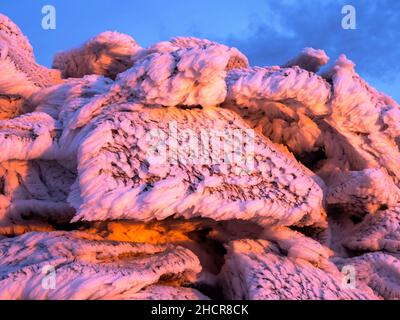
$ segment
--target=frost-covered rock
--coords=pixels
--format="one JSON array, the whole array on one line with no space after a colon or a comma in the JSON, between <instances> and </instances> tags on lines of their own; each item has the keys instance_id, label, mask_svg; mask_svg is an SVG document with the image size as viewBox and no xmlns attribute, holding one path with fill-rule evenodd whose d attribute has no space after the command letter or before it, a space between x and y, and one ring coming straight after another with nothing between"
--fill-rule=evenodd
<instances>
[{"instance_id":1,"label":"frost-covered rock","mask_svg":"<svg viewBox=\"0 0 400 320\"><path fill-rule=\"evenodd\" d=\"M392 208L397 205L400 200L400 191L388 174L385 169L366 169L362 171L339 172L334 179L331 177L332 182L326 197L327 203L336 209L340 209L352 215L365 215L369 213L374 213L383 208Z\"/></svg>"},{"instance_id":2,"label":"frost-covered rock","mask_svg":"<svg viewBox=\"0 0 400 320\"><path fill-rule=\"evenodd\" d=\"M378 211L377 213L367 215L361 222L349 230L347 237L343 240L343 244L348 248L353 250L374 251L384 250L389 252L400 253L400 207L398 206L391 209Z\"/></svg>"},{"instance_id":3,"label":"frost-covered rock","mask_svg":"<svg viewBox=\"0 0 400 320\"><path fill-rule=\"evenodd\" d=\"M75 211L66 201L72 184L75 179L75 174L57 163L56 161L46 161L38 160L26 161L13 160L0 162L0 234L10 235L22 233L28 231L45 231L52 230L51 223L68 223L72 218Z\"/></svg>"},{"instance_id":4,"label":"frost-covered rock","mask_svg":"<svg viewBox=\"0 0 400 320\"><path fill-rule=\"evenodd\" d=\"M380 252L375 252L373 253L369 253L349 259L338 259L337 264L342 267L346 267L349 272L349 276L354 277L355 283L353 284L357 287L362 287L367 284L375 293L377 295L386 299L393 299L397 300L400 299L400 260L397 258L388 254Z\"/></svg>"},{"instance_id":5,"label":"frost-covered rock","mask_svg":"<svg viewBox=\"0 0 400 320\"><path fill-rule=\"evenodd\" d=\"M0 119L5 119L12 118L24 112L23 109L24 102L29 98L31 94L42 88L50 86L61 81L59 72L55 70L51 70L37 64L35 61L32 48L27 38L23 35L21 31L9 18L0 13Z\"/></svg>"},{"instance_id":6,"label":"frost-covered rock","mask_svg":"<svg viewBox=\"0 0 400 320\"><path fill-rule=\"evenodd\" d=\"M319 71L320 68L328 63L329 58L324 51L308 47L302 50L299 55L287 62L283 67L287 67L298 66L301 68L315 73Z\"/></svg>"},{"instance_id":7,"label":"frost-covered rock","mask_svg":"<svg viewBox=\"0 0 400 320\"><path fill-rule=\"evenodd\" d=\"M298 158L319 150L323 146L322 134L317 119L330 113L327 103L331 94L330 85L321 77L311 72L302 69L297 66L283 68L279 67L271 67L263 68L257 67L233 70L229 72L226 79L228 90L227 98L223 105L226 108L233 110L243 117L251 126L270 138L273 142L286 145Z\"/></svg>"},{"instance_id":8,"label":"frost-covered rock","mask_svg":"<svg viewBox=\"0 0 400 320\"><path fill-rule=\"evenodd\" d=\"M135 297L136 293L147 295L141 290L153 284L176 285L189 283L195 280L196 274L201 271L201 267L196 256L185 248L168 245L156 245L103 241L93 235L76 232L60 232L40 233L32 232L19 237L0 240L0 299L119 299ZM183 290L185 295L195 295L195 291L189 292ZM147 290L158 290L154 287Z\"/></svg>"},{"instance_id":9,"label":"frost-covered rock","mask_svg":"<svg viewBox=\"0 0 400 320\"><path fill-rule=\"evenodd\" d=\"M215 298L254 299L399 299L399 266L400 108L396 102L369 86L354 70L354 63L341 56L331 70L321 75L315 74L329 59L323 50L306 48L296 57L280 67L250 67L247 58L235 48L198 38L175 38L141 49L130 36L112 32L102 33L79 48L58 54L54 60L55 71L36 65L30 43L9 19L0 14L0 298L25 299L208 299L204 294ZM56 273L55 289L47 290L52 270ZM353 281L347 282L352 270L356 272ZM60 70L67 79L60 80Z\"/></svg>"},{"instance_id":10,"label":"frost-covered rock","mask_svg":"<svg viewBox=\"0 0 400 320\"><path fill-rule=\"evenodd\" d=\"M0 161L15 160L31 160L38 159L53 160L58 157L59 150L57 142L57 137L62 129L59 123L47 114L38 112L23 115L9 120L0 120Z\"/></svg>"},{"instance_id":11,"label":"frost-covered rock","mask_svg":"<svg viewBox=\"0 0 400 320\"><path fill-rule=\"evenodd\" d=\"M269 241L276 243L280 249L286 252L286 256L293 259L303 259L322 269L329 271L335 269L334 266L329 259L334 253L327 247L316 240L301 233L286 227L266 227L260 236Z\"/></svg>"},{"instance_id":12,"label":"frost-covered rock","mask_svg":"<svg viewBox=\"0 0 400 320\"><path fill-rule=\"evenodd\" d=\"M305 164L310 165L314 160L312 154L315 153L318 157L318 151L323 145L323 134L317 123L313 121L310 117L305 114L303 109L294 110L282 103L278 102L264 102L260 108L251 108L246 106L242 107L234 104L224 105L226 107L242 116L245 121L254 129L267 137L273 142L277 144L284 145L301 161Z\"/></svg>"},{"instance_id":13,"label":"frost-covered rock","mask_svg":"<svg viewBox=\"0 0 400 320\"><path fill-rule=\"evenodd\" d=\"M153 53L172 53L178 51L187 51L191 51L199 53L203 50L214 47L218 47L225 52L229 53L229 58L228 63L226 66L226 70L231 70L239 68L249 68L249 63L247 57L244 55L237 49L233 47L229 49L227 46L205 39L201 39L193 37L175 37L168 41L163 41L151 46L147 49L138 53L138 54L134 59ZM194 65L191 67L195 67Z\"/></svg>"},{"instance_id":14,"label":"frost-covered rock","mask_svg":"<svg viewBox=\"0 0 400 320\"><path fill-rule=\"evenodd\" d=\"M280 102L287 105L293 109L304 108L307 114L312 115L323 115L330 111L326 105L331 93L329 84L324 79L317 75L296 66L289 68L275 67L262 68L256 67L233 70L229 72L227 79L228 93L227 102L243 107L254 108L259 108L269 102Z\"/></svg>"},{"instance_id":15,"label":"frost-covered rock","mask_svg":"<svg viewBox=\"0 0 400 320\"><path fill-rule=\"evenodd\" d=\"M131 300L209 300L209 298L197 290L196 289L181 287L177 287L162 285L151 285L135 293L131 294L124 294L122 299Z\"/></svg>"},{"instance_id":16,"label":"frost-covered rock","mask_svg":"<svg viewBox=\"0 0 400 320\"><path fill-rule=\"evenodd\" d=\"M94 116L100 114L109 104L132 102L148 105L160 105L166 107L178 106L193 107L201 106L205 107L218 105L225 101L226 93L225 77L227 70L248 66L247 58L236 49L205 40L193 38L175 38L168 42L161 42L145 50L139 52L134 58L134 63L132 67L118 76L115 82L108 92L93 99L80 110L78 119L72 124L76 127L80 127Z\"/></svg>"},{"instance_id":17,"label":"frost-covered rock","mask_svg":"<svg viewBox=\"0 0 400 320\"><path fill-rule=\"evenodd\" d=\"M30 97L27 107L32 111L47 113L55 119L63 122L63 128L67 125L66 119L72 115L76 111L86 104L97 95L100 94L105 93L113 82L111 79L101 76L92 75L79 78L67 79L61 84L40 90Z\"/></svg>"},{"instance_id":18,"label":"frost-covered rock","mask_svg":"<svg viewBox=\"0 0 400 320\"><path fill-rule=\"evenodd\" d=\"M130 68L133 63L133 56L142 49L129 35L123 34L116 32L107 31L100 34L86 42L82 47L65 52L60 52L54 57L53 68L61 70L63 78L80 78L86 75L96 74L105 76L114 79L120 73Z\"/></svg>"},{"instance_id":19,"label":"frost-covered rock","mask_svg":"<svg viewBox=\"0 0 400 320\"><path fill-rule=\"evenodd\" d=\"M356 289L352 289L345 286L344 277L337 269L329 272L323 270L304 259L295 259L286 257L276 245L264 240L241 240L231 242L227 249L226 262L221 273L221 281L226 298L230 299L273 300L296 300L300 299L305 300L326 299L331 300L342 299L378 299L366 285Z\"/></svg>"},{"instance_id":20,"label":"frost-covered rock","mask_svg":"<svg viewBox=\"0 0 400 320\"><path fill-rule=\"evenodd\" d=\"M325 226L325 219L322 203L322 191L310 172L303 167L289 154L282 151L262 136L249 134L248 127L234 112L219 108L211 108L185 110L174 108L149 108L131 104L122 106L92 123L93 129L81 145L78 156L78 180L69 199L78 212L74 220L138 219L144 221L152 219L164 219L172 215L190 218L198 216L220 220L239 219L252 220L274 225ZM249 146L237 148L237 143Z\"/></svg>"},{"instance_id":21,"label":"frost-covered rock","mask_svg":"<svg viewBox=\"0 0 400 320\"><path fill-rule=\"evenodd\" d=\"M68 79L62 84L50 87L42 90L34 94L29 100L29 109L34 112L29 116L34 117L41 117L50 123L55 122L52 126L58 128L52 133L53 140L50 154L52 158L56 159L64 165L72 170L76 170L77 160L77 152L80 145L87 132L80 127L76 129L72 124L75 118L79 116L80 109L89 102L97 95L107 92L113 82L112 80L102 76L92 75L83 78L75 79ZM37 157L47 159L49 155L44 154ZM92 118L91 116L84 124L86 125ZM33 126L35 121L30 121ZM52 116L52 120L47 115Z\"/></svg>"},{"instance_id":22,"label":"frost-covered rock","mask_svg":"<svg viewBox=\"0 0 400 320\"><path fill-rule=\"evenodd\" d=\"M363 170L369 168L384 167L397 185L400 180L400 168L398 164L400 160L400 152L398 144L400 112L400 107L394 100L387 96L378 92L364 81L354 70L355 64L342 55L337 61L334 67L325 76L332 84L333 96L329 103L332 113L323 120L331 127L331 132L327 129L325 148L328 160L320 174L326 175L335 168L351 170Z\"/></svg>"}]
</instances>

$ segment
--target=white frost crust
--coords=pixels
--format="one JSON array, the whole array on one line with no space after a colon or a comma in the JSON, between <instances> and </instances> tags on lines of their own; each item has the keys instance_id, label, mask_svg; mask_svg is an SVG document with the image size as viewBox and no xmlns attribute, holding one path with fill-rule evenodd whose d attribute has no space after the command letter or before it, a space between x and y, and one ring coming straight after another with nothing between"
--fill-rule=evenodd
<instances>
[{"instance_id":1,"label":"white frost crust","mask_svg":"<svg viewBox=\"0 0 400 320\"><path fill-rule=\"evenodd\" d=\"M0 13L0 36L2 41L6 41L12 43L22 51L28 56L33 56L33 50L29 42L28 37L24 36L22 32L18 26L6 16Z\"/></svg>"},{"instance_id":2,"label":"white frost crust","mask_svg":"<svg viewBox=\"0 0 400 320\"><path fill-rule=\"evenodd\" d=\"M341 172L335 176L335 180L331 177L332 182L326 196L327 203L341 209L349 214L356 215L363 215L371 213L375 213L383 207L392 208L400 201L400 191L391 178L387 173L385 169L376 168L374 169L366 169L362 171L355 171Z\"/></svg>"},{"instance_id":3,"label":"white frost crust","mask_svg":"<svg viewBox=\"0 0 400 320\"><path fill-rule=\"evenodd\" d=\"M31 81L33 85L39 88L44 88L60 81L61 81L59 71L48 69L40 65L36 64L32 48L28 40L21 31L9 18L2 14L0 14L0 58L3 59L9 58L14 64L16 69L25 74L27 78Z\"/></svg>"},{"instance_id":4,"label":"white frost crust","mask_svg":"<svg viewBox=\"0 0 400 320\"><path fill-rule=\"evenodd\" d=\"M363 255L348 259L338 259L337 264L340 266L350 266L354 268L356 281L355 284L356 288L367 285L373 290L376 295L389 300L400 300L400 260L394 256L380 252L375 252L373 253L367 253Z\"/></svg>"},{"instance_id":5,"label":"white frost crust","mask_svg":"<svg viewBox=\"0 0 400 320\"><path fill-rule=\"evenodd\" d=\"M329 59L324 50L314 49L315 48L306 47L300 52L298 56L287 62L283 67L290 67L297 66L303 69L314 73L318 72L320 68L328 63Z\"/></svg>"},{"instance_id":6,"label":"white frost crust","mask_svg":"<svg viewBox=\"0 0 400 320\"><path fill-rule=\"evenodd\" d=\"M263 239L276 243L281 249L285 251L288 258L305 260L318 267L329 272L335 269L335 267L329 260L332 255L333 257L333 251L319 242L298 232L286 227L266 227L261 235Z\"/></svg>"},{"instance_id":7,"label":"white frost crust","mask_svg":"<svg viewBox=\"0 0 400 320\"><path fill-rule=\"evenodd\" d=\"M354 290L343 286L343 275L336 269L329 272L318 267L303 259L286 257L279 248L272 243L264 240L238 240L230 243L227 248L226 262L221 272L221 281L226 299L238 300L242 299L259 300L309 300L326 299L330 300L369 299L378 299L365 284Z\"/></svg>"},{"instance_id":8,"label":"white frost crust","mask_svg":"<svg viewBox=\"0 0 400 320\"><path fill-rule=\"evenodd\" d=\"M38 89L27 77L24 73L17 70L13 62L7 57L2 59L2 48L0 43L0 120L12 118L23 113L23 105L27 98Z\"/></svg>"},{"instance_id":9,"label":"white frost crust","mask_svg":"<svg viewBox=\"0 0 400 320\"><path fill-rule=\"evenodd\" d=\"M330 86L324 79L317 75L296 66L289 68L282 68L274 66L265 68L255 67L244 69L233 70L229 72L226 80L228 89L227 103L249 108L261 108L265 103L272 102L280 102L289 105L292 109L304 108L307 115L314 116L324 115L330 112L326 104L331 95Z\"/></svg>"},{"instance_id":10,"label":"white frost crust","mask_svg":"<svg viewBox=\"0 0 400 320\"><path fill-rule=\"evenodd\" d=\"M318 119L328 114L330 110L327 104L331 96L330 85L324 79L313 73L298 67L282 68L277 66L264 68L256 67L244 69L233 70L229 72L226 79L228 90L228 95L223 107L233 110L241 116L253 127L276 143L284 145L300 159L309 154L318 151L323 145L323 133L319 126Z\"/></svg>"},{"instance_id":11,"label":"white frost crust","mask_svg":"<svg viewBox=\"0 0 400 320\"><path fill-rule=\"evenodd\" d=\"M0 13L0 119L5 119L12 118L22 113L23 104L30 95L42 88L52 85L61 81L59 72L55 70L51 70L36 64L32 49L27 38L22 33L20 29L7 17Z\"/></svg>"},{"instance_id":12,"label":"white frost crust","mask_svg":"<svg viewBox=\"0 0 400 320\"><path fill-rule=\"evenodd\" d=\"M234 112L219 108L212 108L184 110L176 108L148 108L138 105L125 105L99 118L90 125L94 127L81 146L78 155L78 182L71 193L70 202L79 212L73 221L82 220L135 219L143 221L154 219L164 219L173 215L188 218L199 216L216 220L240 219L258 221L271 225L307 225L326 226L325 217L322 205L322 190L314 181L312 175L289 154L282 152L267 139L256 134L254 138L254 150L240 149L241 157L228 161L219 149L222 140L228 157L232 157L233 139L226 139L227 131L230 135L237 129L243 134L248 127ZM198 149L189 147L182 133L191 129L200 140L201 129L214 133L218 140L211 138L204 147L211 152L202 159ZM151 146L164 147L169 151L166 157L152 151ZM175 138L168 125L175 121L179 132ZM149 129L158 132L149 139ZM248 161L249 157L254 159L253 165Z\"/></svg>"},{"instance_id":13,"label":"white frost crust","mask_svg":"<svg viewBox=\"0 0 400 320\"><path fill-rule=\"evenodd\" d=\"M29 109L36 111L32 114L46 113L53 117L60 129L56 139L54 145L58 146L56 157L63 165L71 169L75 169L77 164L77 151L82 142L82 139L89 133L83 128L72 128L71 123L79 112L80 108L88 103L98 95L108 91L113 81L102 76L93 75L78 79L68 79L63 84L44 89L33 95L29 100Z\"/></svg>"},{"instance_id":14,"label":"white frost crust","mask_svg":"<svg viewBox=\"0 0 400 320\"><path fill-rule=\"evenodd\" d=\"M163 41L151 46L147 49L143 51L138 53L135 59L152 53L170 53L181 50L200 50L215 46L230 50L229 51L230 58L226 67L227 70L231 70L241 68L249 68L249 62L247 57L236 48L232 47L228 48L224 45L205 39L201 39L193 37L174 37L169 41Z\"/></svg>"},{"instance_id":15,"label":"white frost crust","mask_svg":"<svg viewBox=\"0 0 400 320\"><path fill-rule=\"evenodd\" d=\"M394 253L400 253L400 206L391 209L378 211L377 213L367 215L361 222L348 231L347 237L343 241L343 245L352 250L373 251L378 251L382 250Z\"/></svg>"},{"instance_id":16,"label":"white frost crust","mask_svg":"<svg viewBox=\"0 0 400 320\"><path fill-rule=\"evenodd\" d=\"M118 75L115 83L108 92L93 99L80 110L72 124L72 128L77 128L85 124L96 115L100 114L107 105L118 103L135 102L147 105L160 105L165 107L178 106L184 106L195 107L200 105L204 107L218 105L225 101L226 93L226 86L225 82L226 70L248 65L247 59L236 49L205 40L193 38L176 38L168 42L162 42L140 52L135 56L133 67Z\"/></svg>"},{"instance_id":17,"label":"white frost crust","mask_svg":"<svg viewBox=\"0 0 400 320\"><path fill-rule=\"evenodd\" d=\"M29 221L57 222L66 223L73 217L74 210L66 201L71 186L75 179L75 174L60 166L57 162L53 161L31 160L33 161L4 161L0 163L0 226L4 232L8 233L9 228L18 228L19 224L23 228L24 224Z\"/></svg>"},{"instance_id":18,"label":"white frost crust","mask_svg":"<svg viewBox=\"0 0 400 320\"><path fill-rule=\"evenodd\" d=\"M62 122L66 128L68 123L65 119L72 115L84 105L88 103L92 98L99 94L105 93L113 82L112 80L102 76L92 75L76 78L67 79L61 84L52 86L52 87L42 89L29 98L29 102L28 100L30 111L42 112L46 113L58 120L62 121Z\"/></svg>"},{"instance_id":19,"label":"white frost crust","mask_svg":"<svg viewBox=\"0 0 400 320\"><path fill-rule=\"evenodd\" d=\"M106 31L89 40L80 47L69 51L59 53L54 57L53 64L53 68L61 70L63 78L81 78L86 75L93 75L91 74L102 75L114 79L120 73L130 68L133 63L133 56L143 49L128 35L113 31Z\"/></svg>"},{"instance_id":20,"label":"white frost crust","mask_svg":"<svg viewBox=\"0 0 400 320\"><path fill-rule=\"evenodd\" d=\"M75 178L75 174L70 170L63 167L55 161L60 157L60 150L57 140L61 130L61 124L45 113L35 112L12 119L0 121L0 233L8 234L19 233L23 230L37 230L46 229L47 222L56 222L67 223L71 218L75 211L66 201L71 185ZM37 225L35 222L43 221Z\"/></svg>"},{"instance_id":21,"label":"white frost crust","mask_svg":"<svg viewBox=\"0 0 400 320\"><path fill-rule=\"evenodd\" d=\"M129 295L124 294L123 299L128 300L211 300L209 298L197 290L196 289L181 287L176 287L161 285L151 285L129 296Z\"/></svg>"},{"instance_id":22,"label":"white frost crust","mask_svg":"<svg viewBox=\"0 0 400 320\"><path fill-rule=\"evenodd\" d=\"M78 232L61 232L39 233L33 232L14 238L0 240L0 299L94 299L122 299L132 297L141 290L150 285L170 281L175 281L182 284L194 281L197 273L201 272L201 266L196 256L187 249L170 245L157 245L102 241L96 236ZM54 268L55 274L55 289L45 288L42 283L47 283L49 266Z\"/></svg>"},{"instance_id":23,"label":"white frost crust","mask_svg":"<svg viewBox=\"0 0 400 320\"><path fill-rule=\"evenodd\" d=\"M331 127L334 135L332 148L327 157L339 163L342 169L347 165L349 170L361 170L380 167L385 168L397 185L400 181L400 153L398 144L400 124L400 107L394 100L378 92L361 79L354 69L354 64L343 55L337 61L333 69L324 76L331 81L334 94L329 104L332 112L325 120ZM339 159L345 155L345 159Z\"/></svg>"},{"instance_id":24,"label":"white frost crust","mask_svg":"<svg viewBox=\"0 0 400 320\"><path fill-rule=\"evenodd\" d=\"M57 142L57 137L61 131L61 127L59 123L47 114L39 112L35 112L30 114L22 115L14 119L4 120L0 120L0 162L10 160L28 160L39 159L52 160L58 158L59 148Z\"/></svg>"}]
</instances>

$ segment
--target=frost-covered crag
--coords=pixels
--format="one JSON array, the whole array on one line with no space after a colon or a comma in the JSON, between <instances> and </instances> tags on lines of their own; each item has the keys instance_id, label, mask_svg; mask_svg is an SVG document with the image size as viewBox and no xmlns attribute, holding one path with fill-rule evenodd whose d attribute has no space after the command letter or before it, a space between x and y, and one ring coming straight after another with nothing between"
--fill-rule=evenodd
<instances>
[{"instance_id":1,"label":"frost-covered crag","mask_svg":"<svg viewBox=\"0 0 400 320\"><path fill-rule=\"evenodd\" d=\"M79 47L56 55L51 70L36 63L28 40L10 19L0 14L0 299L363 299L400 299L400 106L391 98L375 90L359 77L352 62L342 54L330 69L318 72L330 60L323 50L306 48L296 57L280 66L262 67L250 66L246 57L235 48L202 39L176 38L145 48L140 47L130 36L116 32L104 32Z\"/></svg>"}]
</instances>

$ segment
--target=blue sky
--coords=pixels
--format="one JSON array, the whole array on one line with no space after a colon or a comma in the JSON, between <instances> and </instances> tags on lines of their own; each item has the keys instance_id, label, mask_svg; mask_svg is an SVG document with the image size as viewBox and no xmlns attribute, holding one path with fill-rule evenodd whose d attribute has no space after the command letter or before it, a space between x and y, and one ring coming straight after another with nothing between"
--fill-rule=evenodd
<instances>
[{"instance_id":1,"label":"blue sky","mask_svg":"<svg viewBox=\"0 0 400 320\"><path fill-rule=\"evenodd\" d=\"M143 47L176 36L194 36L218 41L238 48L247 55L252 65L267 65L282 64L298 53L303 47L310 46L323 49L327 52L333 62L340 53L344 53L357 64L357 71L375 87L400 101L400 65L397 61L400 57L400 1L396 0L272 0L204 0L200 1L178 0L107 0L1 0L0 11L17 23L29 38L33 46L37 60L42 64L50 66L55 53L80 45L86 40L105 30L115 30L129 34ZM344 4L351 4L356 8L357 30L345 30L341 28L341 9ZM42 13L41 8L48 4L55 6L57 14L57 30L43 30L41 26Z\"/></svg>"}]
</instances>

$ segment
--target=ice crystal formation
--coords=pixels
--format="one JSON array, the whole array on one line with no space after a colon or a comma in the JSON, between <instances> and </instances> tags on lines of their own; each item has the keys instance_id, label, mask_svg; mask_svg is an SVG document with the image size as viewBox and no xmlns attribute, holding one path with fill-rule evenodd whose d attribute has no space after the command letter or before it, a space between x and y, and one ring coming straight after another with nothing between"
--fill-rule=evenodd
<instances>
[{"instance_id":1,"label":"ice crystal formation","mask_svg":"<svg viewBox=\"0 0 400 320\"><path fill-rule=\"evenodd\" d=\"M128 35L107 31L91 39L79 47L56 55L51 69L38 65L28 40L10 19L0 14L0 299L400 299L400 107L393 99L375 90L356 73L354 63L342 55L328 68L328 57L323 50L305 48L295 57L279 66L262 67L250 66L246 57L236 48L197 38L174 38L143 49Z\"/></svg>"}]
</instances>

